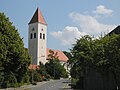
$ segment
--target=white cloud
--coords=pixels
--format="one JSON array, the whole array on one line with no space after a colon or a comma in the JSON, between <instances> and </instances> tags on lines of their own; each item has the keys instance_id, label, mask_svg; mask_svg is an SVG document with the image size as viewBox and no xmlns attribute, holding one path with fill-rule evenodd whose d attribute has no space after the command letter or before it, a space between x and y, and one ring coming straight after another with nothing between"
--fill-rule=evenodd
<instances>
[{"instance_id":1,"label":"white cloud","mask_svg":"<svg viewBox=\"0 0 120 90\"><path fill-rule=\"evenodd\" d=\"M79 31L77 27L73 27L67 26L61 31L53 32L49 33L54 37L60 40L63 46L64 45L70 45L74 44L76 39L80 38L82 36L86 35L86 33L82 32Z\"/></svg>"},{"instance_id":2,"label":"white cloud","mask_svg":"<svg viewBox=\"0 0 120 90\"><path fill-rule=\"evenodd\" d=\"M100 5L95 8L97 9L93 11L93 13L103 15L108 16L112 16L113 14L113 10L109 9L108 9L104 6L102 5Z\"/></svg>"},{"instance_id":3,"label":"white cloud","mask_svg":"<svg viewBox=\"0 0 120 90\"><path fill-rule=\"evenodd\" d=\"M104 24L99 22L96 18L89 15L85 15L78 13L73 12L69 14L70 18L79 25L81 30L91 35L99 36L101 33L102 31L102 33L107 32L115 28L115 25Z\"/></svg>"},{"instance_id":4,"label":"white cloud","mask_svg":"<svg viewBox=\"0 0 120 90\"><path fill-rule=\"evenodd\" d=\"M50 34L57 39L61 41L62 45L71 45L75 43L76 39L80 38L81 36L88 35L95 36L95 38L98 38L101 34L102 33L107 33L114 29L117 26L115 25L105 24L100 22L96 19L99 19L94 16L92 16L88 15L88 12L84 12L84 14L73 12L69 14L69 16L73 21L74 22L78 25L78 27L68 26L66 26L63 30L55 32L51 32ZM105 6L101 5L99 6L98 6L94 12L95 13L97 14L95 15L102 15L109 16L113 14L113 11L109 9L108 10Z\"/></svg>"}]
</instances>

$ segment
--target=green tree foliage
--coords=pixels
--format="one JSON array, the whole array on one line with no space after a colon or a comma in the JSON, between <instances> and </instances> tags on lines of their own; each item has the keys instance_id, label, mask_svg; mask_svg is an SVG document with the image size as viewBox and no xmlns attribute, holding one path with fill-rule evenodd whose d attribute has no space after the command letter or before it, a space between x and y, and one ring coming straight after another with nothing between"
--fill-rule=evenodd
<instances>
[{"instance_id":1,"label":"green tree foliage","mask_svg":"<svg viewBox=\"0 0 120 90\"><path fill-rule=\"evenodd\" d=\"M28 75L31 77L29 78L31 83L35 82L39 82L42 81L42 77L40 73L39 74L38 70L29 70L28 74L29 73Z\"/></svg>"},{"instance_id":2,"label":"green tree foliage","mask_svg":"<svg viewBox=\"0 0 120 90\"><path fill-rule=\"evenodd\" d=\"M0 13L0 78L2 74L2 77L5 79L1 82L7 81L5 77L8 75L10 75L7 77L11 76L11 73L14 74L15 79L16 77L17 82L21 83L23 80L23 78L27 72L28 66L30 63L30 59L31 59L29 55L28 54L27 48L26 50L24 47L24 45L22 40L16 28L12 24L9 20L9 18L8 18L3 14L5 13Z\"/></svg>"},{"instance_id":3,"label":"green tree foliage","mask_svg":"<svg viewBox=\"0 0 120 90\"><path fill-rule=\"evenodd\" d=\"M83 75L83 71L86 70L86 67L92 67L93 65L92 66L93 62L92 64L93 60L93 56L92 58L93 54L92 50L93 48L93 47L92 43L93 45L92 38L88 36L86 36L82 37L79 41L78 39L72 50L71 51L73 57L72 61L71 61L73 65L72 66L71 72L71 76L75 78L79 78Z\"/></svg>"},{"instance_id":4,"label":"green tree foliage","mask_svg":"<svg viewBox=\"0 0 120 90\"><path fill-rule=\"evenodd\" d=\"M17 87L17 80L14 74L15 73L10 72L12 73L8 73L10 74L4 76L4 79L5 77L3 84L2 82L2 86L3 88L10 87Z\"/></svg>"},{"instance_id":5,"label":"green tree foliage","mask_svg":"<svg viewBox=\"0 0 120 90\"><path fill-rule=\"evenodd\" d=\"M45 65L40 62L38 68L34 69L36 70L31 69L30 68L28 72L30 77L29 80L31 83L35 82L46 81L50 79L50 77L47 73Z\"/></svg>"},{"instance_id":6,"label":"green tree foliage","mask_svg":"<svg viewBox=\"0 0 120 90\"><path fill-rule=\"evenodd\" d=\"M49 52L51 53L48 55L49 61L50 62L46 63L45 67L46 65L46 70L48 74L54 78L67 77L67 73L64 67L61 65L59 60L58 59L57 53L53 53L55 52L51 50Z\"/></svg>"},{"instance_id":7,"label":"green tree foliage","mask_svg":"<svg viewBox=\"0 0 120 90\"><path fill-rule=\"evenodd\" d=\"M45 65L43 63L39 62L39 69L37 70L42 76L46 76L47 74Z\"/></svg>"},{"instance_id":8,"label":"green tree foliage","mask_svg":"<svg viewBox=\"0 0 120 90\"><path fill-rule=\"evenodd\" d=\"M44 80L45 81L50 79L50 75L47 73L45 65L43 63L39 62L39 69L35 70L42 76L42 80Z\"/></svg>"},{"instance_id":9,"label":"green tree foliage","mask_svg":"<svg viewBox=\"0 0 120 90\"><path fill-rule=\"evenodd\" d=\"M72 54L70 52L64 51L62 52L70 59L66 62L69 64L68 66L73 62L72 58Z\"/></svg>"},{"instance_id":10,"label":"green tree foliage","mask_svg":"<svg viewBox=\"0 0 120 90\"><path fill-rule=\"evenodd\" d=\"M120 89L120 35L116 35L114 34L110 36L108 36L102 39L103 43L102 41L102 45L104 48L104 58L102 62L102 60L97 63L98 67L99 67L103 70L100 71L104 71L108 73L109 73L109 72L113 74L116 86L117 88L117 85Z\"/></svg>"},{"instance_id":11,"label":"green tree foliage","mask_svg":"<svg viewBox=\"0 0 120 90\"><path fill-rule=\"evenodd\" d=\"M71 75L73 79L77 79L78 82L84 78L85 73L86 73L91 69L92 69L100 73L105 77L107 77L108 74L113 74L116 85L116 87L120 85L120 54L120 35L112 35L110 36L106 36L102 38L102 37L99 39L94 39L89 36L85 36L77 40L76 44L74 46L72 50L71 48L72 57L71 61L70 61L72 65L71 71Z\"/></svg>"}]
</instances>

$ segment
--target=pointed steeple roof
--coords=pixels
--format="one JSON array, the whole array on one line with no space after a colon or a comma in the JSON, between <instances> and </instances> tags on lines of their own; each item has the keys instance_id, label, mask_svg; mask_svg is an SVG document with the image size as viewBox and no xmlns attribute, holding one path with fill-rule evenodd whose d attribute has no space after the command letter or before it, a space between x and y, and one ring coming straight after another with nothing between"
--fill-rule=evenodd
<instances>
[{"instance_id":1,"label":"pointed steeple roof","mask_svg":"<svg viewBox=\"0 0 120 90\"><path fill-rule=\"evenodd\" d=\"M46 23L44 18L39 8L38 7L32 18L30 22L29 23L29 24L39 22L39 23L47 25L47 23Z\"/></svg>"}]
</instances>

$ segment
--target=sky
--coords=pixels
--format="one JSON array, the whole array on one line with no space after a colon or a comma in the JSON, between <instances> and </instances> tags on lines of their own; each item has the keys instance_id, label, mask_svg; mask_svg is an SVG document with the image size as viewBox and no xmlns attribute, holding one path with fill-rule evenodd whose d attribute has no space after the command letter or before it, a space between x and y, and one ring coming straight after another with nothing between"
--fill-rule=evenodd
<instances>
[{"instance_id":1,"label":"sky","mask_svg":"<svg viewBox=\"0 0 120 90\"><path fill-rule=\"evenodd\" d=\"M38 6L41 11L48 25L47 32L47 47L56 50L66 50L68 51L72 48L76 41L76 39L78 39L85 35L90 35L95 37L96 38L97 38L102 34L110 32L112 30L119 25L120 25L120 0L0 0L0 12L4 12L7 17L9 17L10 21L14 23L12 24L17 28L19 33L20 33L21 38L25 38L23 39L24 43L24 45L27 49L28 45L28 24L31 19L37 8Z\"/></svg>"}]
</instances>

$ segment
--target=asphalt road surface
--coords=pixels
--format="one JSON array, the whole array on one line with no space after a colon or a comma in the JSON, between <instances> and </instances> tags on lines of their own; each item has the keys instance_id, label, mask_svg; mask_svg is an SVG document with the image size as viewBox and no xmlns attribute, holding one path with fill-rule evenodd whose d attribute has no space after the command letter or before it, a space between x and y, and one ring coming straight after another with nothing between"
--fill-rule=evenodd
<instances>
[{"instance_id":1,"label":"asphalt road surface","mask_svg":"<svg viewBox=\"0 0 120 90\"><path fill-rule=\"evenodd\" d=\"M42 85L38 85L34 87L32 87L28 89L25 90L74 90L70 88L72 87L69 86L70 82L70 80L68 79L62 79L60 80L55 80L47 82Z\"/></svg>"}]
</instances>

